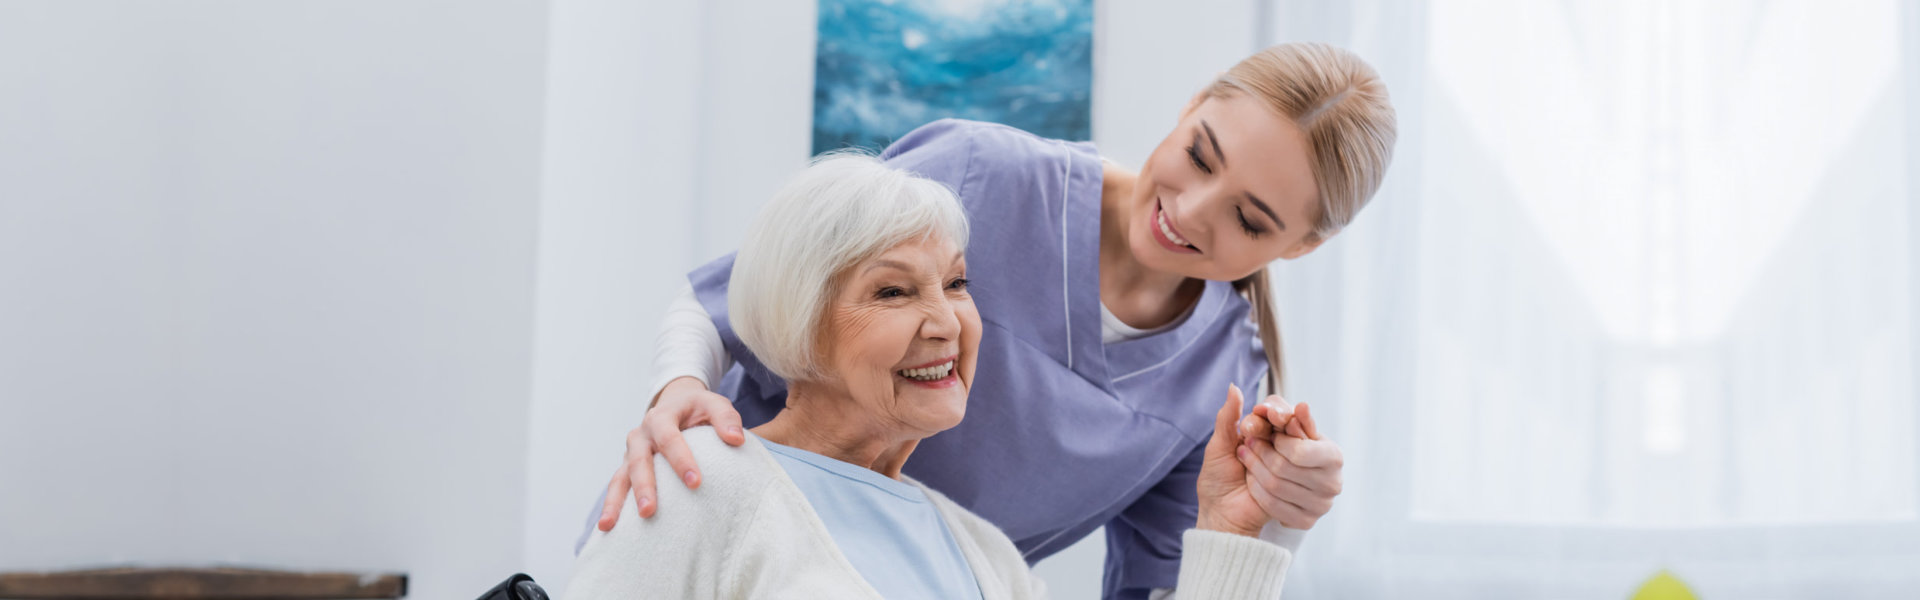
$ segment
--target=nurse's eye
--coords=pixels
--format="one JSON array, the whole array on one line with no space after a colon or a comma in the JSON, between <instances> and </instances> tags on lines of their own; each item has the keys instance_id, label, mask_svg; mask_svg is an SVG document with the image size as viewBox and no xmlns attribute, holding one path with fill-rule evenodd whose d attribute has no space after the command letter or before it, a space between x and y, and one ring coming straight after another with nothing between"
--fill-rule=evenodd
<instances>
[{"instance_id":1,"label":"nurse's eye","mask_svg":"<svg viewBox=\"0 0 1920 600\"><path fill-rule=\"evenodd\" d=\"M1212 170L1206 163L1199 153L1198 144L1199 138L1196 136L1192 144L1187 147L1185 151L1193 165L1204 174L1213 174Z\"/></svg>"},{"instance_id":2,"label":"nurse's eye","mask_svg":"<svg viewBox=\"0 0 1920 600\"><path fill-rule=\"evenodd\" d=\"M882 288L876 292L876 297L882 299L887 299L903 297L907 295L906 289L894 286L888 286Z\"/></svg>"},{"instance_id":3,"label":"nurse's eye","mask_svg":"<svg viewBox=\"0 0 1920 600\"><path fill-rule=\"evenodd\" d=\"M952 290L958 290L962 291L967 290L970 283L969 279L963 277L954 279L947 285L947 289Z\"/></svg>"},{"instance_id":4,"label":"nurse's eye","mask_svg":"<svg viewBox=\"0 0 1920 600\"><path fill-rule=\"evenodd\" d=\"M1240 225L1245 232L1251 237L1257 238L1266 232L1264 228L1258 227L1247 218L1242 208L1236 206L1236 211Z\"/></svg>"}]
</instances>

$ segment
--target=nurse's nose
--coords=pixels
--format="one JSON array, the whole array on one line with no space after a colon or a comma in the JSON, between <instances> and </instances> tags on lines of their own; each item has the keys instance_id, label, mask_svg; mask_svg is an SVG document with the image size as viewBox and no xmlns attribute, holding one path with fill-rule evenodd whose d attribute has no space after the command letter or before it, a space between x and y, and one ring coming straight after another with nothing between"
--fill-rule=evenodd
<instances>
[{"instance_id":1,"label":"nurse's nose","mask_svg":"<svg viewBox=\"0 0 1920 600\"><path fill-rule=\"evenodd\" d=\"M1206 216L1219 213L1214 207L1232 204L1226 191L1215 185L1202 185L1194 188L1180 195L1171 216L1178 224L1182 236L1190 240L1206 238L1206 232L1212 230Z\"/></svg>"}]
</instances>

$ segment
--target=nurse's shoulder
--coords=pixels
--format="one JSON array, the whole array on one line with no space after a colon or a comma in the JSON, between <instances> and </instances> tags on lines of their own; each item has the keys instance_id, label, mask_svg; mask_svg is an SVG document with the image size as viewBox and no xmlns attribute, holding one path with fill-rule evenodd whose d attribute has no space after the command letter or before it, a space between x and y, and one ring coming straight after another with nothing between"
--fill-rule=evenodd
<instances>
[{"instance_id":1,"label":"nurse's shoulder","mask_svg":"<svg viewBox=\"0 0 1920 600\"><path fill-rule=\"evenodd\" d=\"M1000 194L1010 187L1018 191L1047 178L1058 178L1072 156L1081 155L1097 161L1098 157L1089 144L1047 138L1004 124L958 119L941 119L916 128L889 146L881 156L889 165L907 170L950 186L970 206L981 193Z\"/></svg>"}]
</instances>

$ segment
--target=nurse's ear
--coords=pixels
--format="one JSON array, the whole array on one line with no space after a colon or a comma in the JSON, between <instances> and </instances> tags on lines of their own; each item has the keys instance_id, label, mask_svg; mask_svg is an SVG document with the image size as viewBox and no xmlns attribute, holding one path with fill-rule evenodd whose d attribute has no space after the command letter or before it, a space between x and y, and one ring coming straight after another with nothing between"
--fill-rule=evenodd
<instances>
[{"instance_id":1,"label":"nurse's ear","mask_svg":"<svg viewBox=\"0 0 1920 600\"><path fill-rule=\"evenodd\" d=\"M1324 238L1317 232L1310 232L1298 242L1281 253L1281 258L1288 260L1292 260L1310 253L1316 249L1324 242Z\"/></svg>"}]
</instances>

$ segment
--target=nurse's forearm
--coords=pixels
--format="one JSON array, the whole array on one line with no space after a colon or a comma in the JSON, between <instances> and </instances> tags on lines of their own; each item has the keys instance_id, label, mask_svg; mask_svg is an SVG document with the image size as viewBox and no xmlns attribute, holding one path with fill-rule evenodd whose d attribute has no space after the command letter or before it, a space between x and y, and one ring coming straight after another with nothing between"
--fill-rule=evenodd
<instances>
[{"instance_id":1,"label":"nurse's forearm","mask_svg":"<svg viewBox=\"0 0 1920 600\"><path fill-rule=\"evenodd\" d=\"M669 306L660 326L652 368L653 382L649 391L649 405L656 401L668 384L681 377L691 377L711 389L732 365L733 361L724 346L709 314L699 302L690 284L683 286Z\"/></svg>"}]
</instances>

